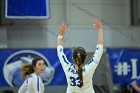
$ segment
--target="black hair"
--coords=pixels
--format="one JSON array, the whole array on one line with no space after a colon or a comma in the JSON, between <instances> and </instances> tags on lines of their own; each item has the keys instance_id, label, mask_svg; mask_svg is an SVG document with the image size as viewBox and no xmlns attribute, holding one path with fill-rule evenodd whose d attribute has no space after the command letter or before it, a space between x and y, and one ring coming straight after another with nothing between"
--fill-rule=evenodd
<instances>
[{"instance_id":1,"label":"black hair","mask_svg":"<svg viewBox=\"0 0 140 93\"><path fill-rule=\"evenodd\" d=\"M75 48L75 50L73 52L73 59L75 63L78 67L78 71L76 72L78 72L78 76L80 80L80 87L79 85L80 89L83 85L83 80L82 67L85 61L87 54L86 56L86 52L85 49L81 47L79 47Z\"/></svg>"}]
</instances>

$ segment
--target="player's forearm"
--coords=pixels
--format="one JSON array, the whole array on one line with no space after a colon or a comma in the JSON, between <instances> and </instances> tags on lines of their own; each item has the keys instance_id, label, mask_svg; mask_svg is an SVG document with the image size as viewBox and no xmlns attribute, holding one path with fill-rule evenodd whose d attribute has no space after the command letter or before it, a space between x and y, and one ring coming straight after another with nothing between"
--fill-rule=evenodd
<instances>
[{"instance_id":1,"label":"player's forearm","mask_svg":"<svg viewBox=\"0 0 140 93\"><path fill-rule=\"evenodd\" d=\"M103 46L103 33L102 29L98 31L98 35L97 44L102 44Z\"/></svg>"},{"instance_id":2,"label":"player's forearm","mask_svg":"<svg viewBox=\"0 0 140 93\"><path fill-rule=\"evenodd\" d=\"M136 90L140 93L140 88L136 83L134 80L131 84L135 90Z\"/></svg>"},{"instance_id":3,"label":"player's forearm","mask_svg":"<svg viewBox=\"0 0 140 93\"><path fill-rule=\"evenodd\" d=\"M58 46L63 44L63 43L62 39L57 39L57 44Z\"/></svg>"},{"instance_id":4,"label":"player's forearm","mask_svg":"<svg viewBox=\"0 0 140 93\"><path fill-rule=\"evenodd\" d=\"M140 89L137 85L133 87L136 89L134 90L136 90L140 93Z\"/></svg>"}]
</instances>

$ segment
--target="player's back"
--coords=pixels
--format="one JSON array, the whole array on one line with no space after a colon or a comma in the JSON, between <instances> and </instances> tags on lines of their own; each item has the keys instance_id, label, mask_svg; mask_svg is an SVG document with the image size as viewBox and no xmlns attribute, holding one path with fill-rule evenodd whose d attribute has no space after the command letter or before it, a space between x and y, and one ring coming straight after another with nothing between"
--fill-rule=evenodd
<instances>
[{"instance_id":1,"label":"player's back","mask_svg":"<svg viewBox=\"0 0 140 93\"><path fill-rule=\"evenodd\" d=\"M66 70L65 71L66 76L68 85L67 89L67 93L95 93L93 89L92 82L92 78L93 74L91 70L89 73L89 69L88 66L85 65L83 68L83 86L81 88L79 87L80 83L80 79L78 78L78 74L76 69L73 64L69 64L71 65L67 66L68 69Z\"/></svg>"},{"instance_id":2,"label":"player's back","mask_svg":"<svg viewBox=\"0 0 140 93\"><path fill-rule=\"evenodd\" d=\"M80 83L80 79L78 78L78 74L76 69L73 63L69 62L63 51L63 46L59 45L58 47L57 45L57 51L59 59L65 73L67 80L68 85L67 89L67 93L95 93L93 89L92 81L92 77L100 61L103 51L103 45L100 44L96 46L96 49L94 54L91 60L83 66L82 70L83 82L83 86L81 88L79 87Z\"/></svg>"}]
</instances>

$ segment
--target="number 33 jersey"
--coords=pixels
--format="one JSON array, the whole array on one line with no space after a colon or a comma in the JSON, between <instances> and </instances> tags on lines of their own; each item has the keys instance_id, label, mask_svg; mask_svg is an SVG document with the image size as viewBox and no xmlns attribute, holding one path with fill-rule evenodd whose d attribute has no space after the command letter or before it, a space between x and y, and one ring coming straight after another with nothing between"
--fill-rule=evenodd
<instances>
[{"instance_id":1,"label":"number 33 jersey","mask_svg":"<svg viewBox=\"0 0 140 93\"><path fill-rule=\"evenodd\" d=\"M97 46L96 44L96 49L94 54L91 60L84 65L82 69L83 73L82 71L83 75L83 86L81 88L79 87L80 83L80 79L78 78L78 74L76 69L73 63L72 63L68 61L66 56L63 51L63 46L59 45L58 47L57 45L57 53L61 64L65 73L67 80L68 87L67 88L67 93L95 93L93 87L92 82L92 78L96 68L97 68L98 65L100 61L101 57L103 53L103 46L102 44L98 44Z\"/></svg>"}]
</instances>

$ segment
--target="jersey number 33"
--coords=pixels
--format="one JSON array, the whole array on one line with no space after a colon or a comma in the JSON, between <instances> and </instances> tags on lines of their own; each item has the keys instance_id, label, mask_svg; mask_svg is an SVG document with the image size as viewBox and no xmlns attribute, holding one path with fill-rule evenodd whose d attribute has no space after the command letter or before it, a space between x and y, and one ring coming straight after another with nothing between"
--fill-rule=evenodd
<instances>
[{"instance_id":1,"label":"jersey number 33","mask_svg":"<svg viewBox=\"0 0 140 93\"><path fill-rule=\"evenodd\" d=\"M71 83L70 85L73 86L78 86L79 88L80 84L80 80L77 76L77 78L73 77L70 77Z\"/></svg>"}]
</instances>

